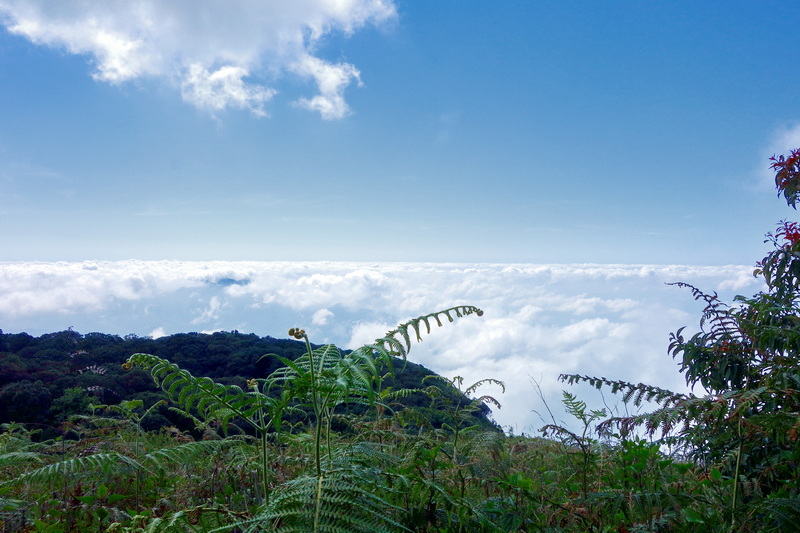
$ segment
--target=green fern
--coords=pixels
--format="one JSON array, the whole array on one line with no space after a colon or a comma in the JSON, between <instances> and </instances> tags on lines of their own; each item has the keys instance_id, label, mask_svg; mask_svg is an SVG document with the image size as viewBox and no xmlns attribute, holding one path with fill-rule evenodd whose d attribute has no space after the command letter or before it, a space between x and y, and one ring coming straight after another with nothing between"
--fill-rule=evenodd
<instances>
[{"instance_id":1,"label":"green fern","mask_svg":"<svg viewBox=\"0 0 800 533\"><path fill-rule=\"evenodd\" d=\"M27 452L18 451L14 452L11 452L0 454L0 468L14 467L28 464L31 462L41 462L42 460L40 454L33 452Z\"/></svg>"},{"instance_id":2,"label":"green fern","mask_svg":"<svg viewBox=\"0 0 800 533\"><path fill-rule=\"evenodd\" d=\"M133 516L131 525L127 527L120 523L113 523L106 531L110 533L208 533L212 531L227 531L231 528L228 524L241 520L244 515L219 506L210 506L202 505L179 511L164 517L157 517L149 519L142 515Z\"/></svg>"},{"instance_id":3,"label":"green fern","mask_svg":"<svg viewBox=\"0 0 800 533\"><path fill-rule=\"evenodd\" d=\"M226 448L243 444L243 440L225 439L223 440L213 440L189 442L165 448L160 449L145 455L141 462L144 466L151 464L157 467L162 468L170 464L192 465L199 457L216 453Z\"/></svg>"},{"instance_id":4,"label":"green fern","mask_svg":"<svg viewBox=\"0 0 800 533\"><path fill-rule=\"evenodd\" d=\"M571 385L577 383L584 382L600 390L604 386L610 388L612 394L622 393L622 398L625 403L632 403L636 406L641 405L642 401L655 402L662 406L677 405L696 396L678 393L657 387L640 383L634 384L619 380L612 380L602 377L595 377L573 374L561 374L558 379Z\"/></svg>"},{"instance_id":5,"label":"green fern","mask_svg":"<svg viewBox=\"0 0 800 533\"><path fill-rule=\"evenodd\" d=\"M312 385L316 394L323 396L330 405L353 402L362 403L370 403L373 393L373 380L377 373L377 367L373 358L361 351L355 351L345 355L333 345L329 345L311 351L295 360L279 357L285 366L272 373L266 381L270 389L289 390L299 399L311 393ZM308 398L310 404L312 399Z\"/></svg>"},{"instance_id":6,"label":"green fern","mask_svg":"<svg viewBox=\"0 0 800 533\"><path fill-rule=\"evenodd\" d=\"M264 526L277 533L362 533L408 531L392 516L402 514L402 510L378 496L375 483L365 484L365 470L333 470L320 476L301 476L275 489L269 504L249 525L248 531L257 531ZM381 491L386 491L386 487L381 487Z\"/></svg>"},{"instance_id":7,"label":"green fern","mask_svg":"<svg viewBox=\"0 0 800 533\"><path fill-rule=\"evenodd\" d=\"M260 435L265 507L255 518L222 528L246 527L251 532L268 525L275 531L353 532L398 531L405 530L394 517L402 511L377 495L391 490L381 484L381 470L352 461L342 466L330 441L330 425L336 406L345 403L372 405L386 398L379 395L380 382L379 365L385 364L391 369L391 357L406 358L411 346L412 332L417 341L421 340L422 327L429 333L433 322L441 326L443 317L451 322L457 317L484 313L474 306L458 306L416 318L402 324L373 343L344 354L334 345L313 349L304 330L292 328L288 334L306 343L307 353L296 360L279 358L285 365L266 378L248 380L248 390L216 383L207 378L198 378L173 363L152 355L140 353L130 356L124 367L139 366L149 370L155 382L187 413L197 411L200 420L219 420L224 428L234 418L242 420ZM315 475L301 476L268 491L267 431L271 428L280 430L283 414L297 402L311 407L314 415L313 448ZM156 455L149 460L183 459L203 446L185 446ZM323 470L321 439L326 426L328 465ZM483 397L475 402L494 401L492 397Z\"/></svg>"},{"instance_id":8,"label":"green fern","mask_svg":"<svg viewBox=\"0 0 800 533\"><path fill-rule=\"evenodd\" d=\"M82 477L92 473L101 472L109 473L123 470L127 468L134 469L142 469L143 465L134 459L118 453L105 453L88 455L54 463L23 473L15 478L0 483L0 487L20 483L50 482L61 479L65 475Z\"/></svg>"},{"instance_id":9,"label":"green fern","mask_svg":"<svg viewBox=\"0 0 800 533\"><path fill-rule=\"evenodd\" d=\"M265 424L258 418L262 412L271 408L274 401L268 396L258 392L242 390L239 386L219 384L208 378L199 378L167 360L148 354L138 353L131 356L125 364L126 368L138 366L150 371L154 380L182 409L189 411L194 408L204 419L215 419L220 418L226 427L231 418L238 417L244 420L254 429L266 430Z\"/></svg>"},{"instance_id":10,"label":"green fern","mask_svg":"<svg viewBox=\"0 0 800 533\"><path fill-rule=\"evenodd\" d=\"M637 427L644 426L650 437L660 430L662 437L669 435L676 427L680 427L685 431L702 417L702 413L711 405L708 399L675 392L644 384L634 384L623 381L616 381L591 376L561 374L559 380L572 384L584 382L599 389L605 386L610 387L612 393L622 392L623 403L630 403L639 407L643 401L654 402L661 407L652 412L626 417L612 417L598 424L597 431L601 434L611 434L613 426L617 428L622 436L628 435Z\"/></svg>"},{"instance_id":11,"label":"green fern","mask_svg":"<svg viewBox=\"0 0 800 533\"><path fill-rule=\"evenodd\" d=\"M800 522L800 498L796 495L793 497L777 497L765 499L757 504L757 508L767 516L767 523L771 523L776 531L786 531L784 532L796 531L797 526Z\"/></svg>"},{"instance_id":12,"label":"green fern","mask_svg":"<svg viewBox=\"0 0 800 533\"><path fill-rule=\"evenodd\" d=\"M419 343L422 339L421 334L421 325L425 326L426 334L431 332L431 323L433 319L440 328L443 324L440 317L445 316L450 323L454 321L452 314L459 318L474 314L479 317L483 315L483 311L477 307L466 305L461 305L425 315L409 320L386 333L383 337L378 339L372 344L363 346L360 350L367 350L373 352L377 359L384 358L399 357L405 360L411 348L411 338L409 332L409 327L413 330L415 338ZM402 341L398 340L398 335Z\"/></svg>"},{"instance_id":13,"label":"green fern","mask_svg":"<svg viewBox=\"0 0 800 533\"><path fill-rule=\"evenodd\" d=\"M392 532L409 531L400 523L406 511L390 502L389 497L398 497L398 487L403 486L396 476L387 475L387 467L397 463L396 458L385 452L384 447L369 443L359 443L354 445L340 447L333 451L330 468L320 476L312 475L300 476L275 488L269 502L255 517L232 524L228 528L236 528L249 532L269 530L275 532L331 533L346 532Z\"/></svg>"}]
</instances>

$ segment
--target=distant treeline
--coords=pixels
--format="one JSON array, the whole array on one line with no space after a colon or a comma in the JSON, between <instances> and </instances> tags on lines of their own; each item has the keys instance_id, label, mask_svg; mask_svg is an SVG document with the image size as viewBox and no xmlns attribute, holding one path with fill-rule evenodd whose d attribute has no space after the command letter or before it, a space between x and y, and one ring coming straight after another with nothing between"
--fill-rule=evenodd
<instances>
[{"instance_id":1,"label":"distant treeline","mask_svg":"<svg viewBox=\"0 0 800 533\"><path fill-rule=\"evenodd\" d=\"M244 387L247 379L264 378L283 365L279 359L268 354L294 359L306 352L301 341L230 332L176 334L155 339L130 335L123 337L96 332L83 334L70 329L35 337L25 333L7 334L0 331L0 423L15 422L37 425L48 438L67 430L64 424L71 415L90 413L92 405L113 405L125 400L141 399L147 408L167 396L156 386L148 373L142 370L125 371L121 364L133 353L148 353L171 361L195 375L209 377L220 383ZM384 387L415 389L424 389L423 377L435 374L423 366L397 359L393 374L384 383ZM421 392L402 399L403 406L413 408L435 426L440 426L441 411L430 408L430 399ZM143 424L148 430L167 426L190 427L190 422L163 406L158 412L148 417ZM488 407L477 415L476 422L487 428L495 426L488 418Z\"/></svg>"}]
</instances>

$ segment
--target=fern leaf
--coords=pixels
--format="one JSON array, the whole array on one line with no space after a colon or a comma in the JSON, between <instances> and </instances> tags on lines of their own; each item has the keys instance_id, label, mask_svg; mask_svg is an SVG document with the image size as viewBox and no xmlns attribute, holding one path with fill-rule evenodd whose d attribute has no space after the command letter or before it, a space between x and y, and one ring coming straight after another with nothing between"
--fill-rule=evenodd
<instances>
[{"instance_id":1,"label":"fern leaf","mask_svg":"<svg viewBox=\"0 0 800 533\"><path fill-rule=\"evenodd\" d=\"M222 507L200 506L182 510L166 517L152 519L145 529L145 533L207 533L213 531L230 531L237 520L241 520L244 515Z\"/></svg>"},{"instance_id":2,"label":"fern leaf","mask_svg":"<svg viewBox=\"0 0 800 533\"><path fill-rule=\"evenodd\" d=\"M107 453L90 455L83 457L79 457L47 465L24 473L13 479L2 482L0 486L12 485L22 482L48 482L61 479L65 475L83 475L100 471L109 472L118 471L126 468L143 469L143 465L134 459L118 453Z\"/></svg>"},{"instance_id":3,"label":"fern leaf","mask_svg":"<svg viewBox=\"0 0 800 533\"><path fill-rule=\"evenodd\" d=\"M438 326L442 327L441 315L446 316L449 322L453 322L454 320L450 313L455 313L457 317L462 317L474 314L482 317L483 311L476 307L467 305L462 305L418 317L401 324L396 328L386 333L384 337L375 340L375 344L369 346L376 348L380 355L392 355L401 357L405 360L408 352L411 348L410 339L408 332L408 326L412 327L415 331L418 341L421 340L418 324L420 321L424 322L428 333L430 333L430 327L429 318L435 319ZM399 334L406 343L406 347L394 337Z\"/></svg>"},{"instance_id":4,"label":"fern leaf","mask_svg":"<svg viewBox=\"0 0 800 533\"><path fill-rule=\"evenodd\" d=\"M247 526L246 531L253 532L268 529L275 532L362 533L407 531L394 516L402 514L403 510L391 504L376 494L391 492L389 488L381 486L379 491L375 484L378 479L370 469L356 468L351 464L349 468L330 471L321 477L311 476L302 476L277 487L273 492L269 503L258 516L251 520L237 524L237 528Z\"/></svg>"},{"instance_id":5,"label":"fern leaf","mask_svg":"<svg viewBox=\"0 0 800 533\"><path fill-rule=\"evenodd\" d=\"M11 467L26 464L33 461L41 463L42 461L39 454L34 452L7 452L9 453L0 454L0 468L5 467Z\"/></svg>"},{"instance_id":6,"label":"fern leaf","mask_svg":"<svg viewBox=\"0 0 800 533\"><path fill-rule=\"evenodd\" d=\"M172 399L176 401L183 410L190 411L194 406L205 420L220 416L224 428L232 417L240 417L252 427L261 431L266 430L254 416L257 411L265 407L271 401L266 395L243 391L240 387L218 384L207 378L198 378L173 363L150 354L136 353L129 358L126 365L137 365L149 370L156 384L168 393Z\"/></svg>"},{"instance_id":7,"label":"fern leaf","mask_svg":"<svg viewBox=\"0 0 800 533\"><path fill-rule=\"evenodd\" d=\"M163 467L165 463L190 464L197 458L203 455L211 454L219 451L225 448L241 444L241 441L229 439L222 440L210 440L185 443L167 448L160 449L146 455L142 462L145 464L152 463L159 467Z\"/></svg>"},{"instance_id":8,"label":"fern leaf","mask_svg":"<svg viewBox=\"0 0 800 533\"><path fill-rule=\"evenodd\" d=\"M474 393L477 389L486 384L495 385L499 386L504 394L505 392L505 386L504 382L496 379L490 378L486 378L478 381L474 383L465 390L465 394L470 395Z\"/></svg>"}]
</instances>

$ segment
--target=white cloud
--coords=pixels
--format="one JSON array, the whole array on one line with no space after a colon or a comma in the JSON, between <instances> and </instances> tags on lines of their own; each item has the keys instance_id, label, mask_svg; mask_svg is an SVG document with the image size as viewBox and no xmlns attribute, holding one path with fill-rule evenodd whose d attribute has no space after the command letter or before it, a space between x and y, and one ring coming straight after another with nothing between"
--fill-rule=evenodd
<instances>
[{"instance_id":1,"label":"white cloud","mask_svg":"<svg viewBox=\"0 0 800 533\"><path fill-rule=\"evenodd\" d=\"M332 312L327 309L320 309L314 313L312 317L312 323L315 325L326 325L328 322L334 315Z\"/></svg>"},{"instance_id":2,"label":"white cloud","mask_svg":"<svg viewBox=\"0 0 800 533\"><path fill-rule=\"evenodd\" d=\"M201 109L213 112L223 110L227 107L249 110L258 116L266 116L262 105L274 96L277 91L245 83L242 79L248 75L248 71L242 67L234 66L224 66L211 73L199 64L194 64L189 67L187 74L183 78L181 91L184 100Z\"/></svg>"},{"instance_id":3,"label":"white cloud","mask_svg":"<svg viewBox=\"0 0 800 533\"><path fill-rule=\"evenodd\" d=\"M353 79L361 86L360 72L350 64L330 64L318 58L306 55L292 66L292 71L302 76L314 78L320 94L310 99L302 98L295 103L300 107L319 112L323 119L337 119L346 116L350 111L344 99L344 91Z\"/></svg>"},{"instance_id":4,"label":"white cloud","mask_svg":"<svg viewBox=\"0 0 800 533\"><path fill-rule=\"evenodd\" d=\"M220 317L220 313L223 307L223 305L218 296L213 296L210 300L207 307L203 311L200 316L191 321L192 324L200 324L216 320Z\"/></svg>"},{"instance_id":5,"label":"white cloud","mask_svg":"<svg viewBox=\"0 0 800 533\"><path fill-rule=\"evenodd\" d=\"M153 339L157 339L161 337L167 336L167 334L164 328L162 327L158 327L149 333L147 336Z\"/></svg>"},{"instance_id":6,"label":"white cloud","mask_svg":"<svg viewBox=\"0 0 800 533\"><path fill-rule=\"evenodd\" d=\"M229 108L246 109L260 116L265 114L263 106L277 93L276 88L265 85L289 73L313 79L319 92L315 97L297 99L298 105L318 112L326 119L340 118L348 113L343 91L354 81L360 84L359 72L354 65L324 59L315 54L323 38L333 33L350 34L368 24L382 24L397 14L391 0L298 0L293 2L232 0L227 2L209 0L177 1L141 0L134 2L95 0L0 0L0 20L10 31L40 45L61 48L73 54L85 55L93 59L95 79L112 83L120 83L144 77L162 78L180 87L184 100L211 113Z\"/></svg>"},{"instance_id":7,"label":"white cloud","mask_svg":"<svg viewBox=\"0 0 800 533\"><path fill-rule=\"evenodd\" d=\"M118 263L98 262L72 263L0 263L0 316L28 316L43 313L70 313L80 310L96 311L105 308L112 302L138 300L169 292L181 287L200 286L201 280L186 280L172 262L149 263L136 261Z\"/></svg>"},{"instance_id":8,"label":"white cloud","mask_svg":"<svg viewBox=\"0 0 800 533\"><path fill-rule=\"evenodd\" d=\"M345 342L344 347L348 349L355 349L361 346L372 343L376 339L381 337L388 331L395 327L398 324L392 324L366 321L368 322L360 322L356 324L351 328L349 340Z\"/></svg>"}]
</instances>

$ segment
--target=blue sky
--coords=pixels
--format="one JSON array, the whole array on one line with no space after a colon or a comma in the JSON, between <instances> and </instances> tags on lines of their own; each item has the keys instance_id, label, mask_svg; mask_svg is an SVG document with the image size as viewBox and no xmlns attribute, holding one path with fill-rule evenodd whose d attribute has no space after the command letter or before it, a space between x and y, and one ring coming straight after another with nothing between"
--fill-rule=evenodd
<instances>
[{"instance_id":1,"label":"blue sky","mask_svg":"<svg viewBox=\"0 0 800 533\"><path fill-rule=\"evenodd\" d=\"M798 140L796 36L791 30L798 15L784 2L676 2L660 5L638 2L399 2L363 0L336 3L317 0L296 4L293 13L267 2L229 2L223 11L213 2L134 2L140 10L128 11L124 2L51 2L0 0L0 64L0 249L5 260L201 259L751 264L763 254L762 236L780 219L792 215L770 188L767 157Z\"/></svg>"},{"instance_id":2,"label":"blue sky","mask_svg":"<svg viewBox=\"0 0 800 533\"><path fill-rule=\"evenodd\" d=\"M680 280L729 297L759 290L751 266L768 251L762 237L780 220L795 215L774 192L768 157L800 146L797 10L789 2L518 2L335 0L283 2L0 0L0 329L35 334L64 330L150 335L226 329L282 337L287 327L304 326L315 341L351 347L378 337L403 320L456 304L480 305L487 314L436 334L413 351L411 358L447 376L505 379L509 388L498 421L521 432L537 427L532 379L539 380L551 407L559 402L558 373L572 371L680 388L684 382L666 351L669 333L683 326L696 331L700 307L687 292L664 284Z\"/></svg>"}]
</instances>

